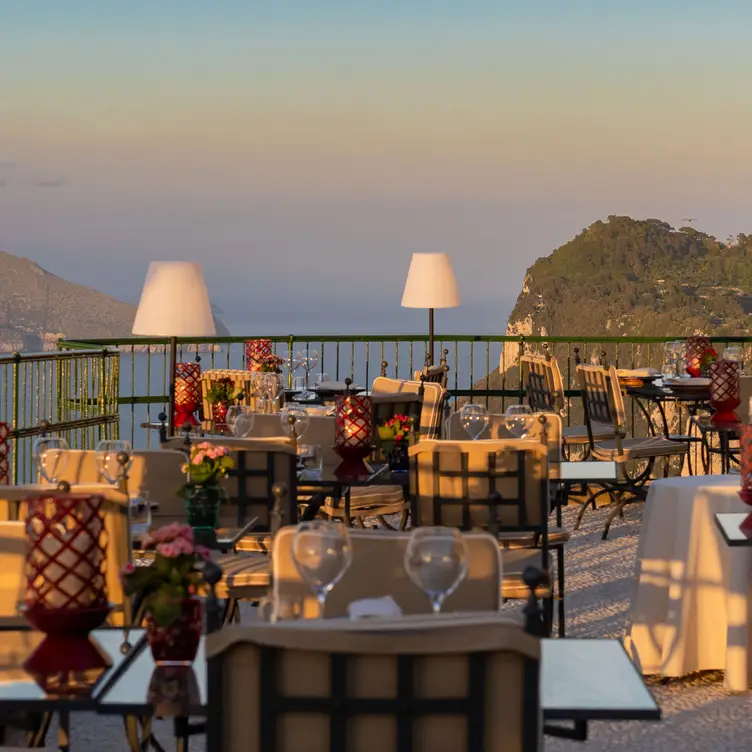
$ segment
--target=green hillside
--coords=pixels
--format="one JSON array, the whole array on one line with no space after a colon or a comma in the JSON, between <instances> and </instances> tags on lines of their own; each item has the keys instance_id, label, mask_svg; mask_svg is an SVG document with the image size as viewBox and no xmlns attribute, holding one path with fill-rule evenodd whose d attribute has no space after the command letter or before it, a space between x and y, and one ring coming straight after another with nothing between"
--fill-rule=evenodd
<instances>
[{"instance_id":1,"label":"green hillside","mask_svg":"<svg viewBox=\"0 0 752 752\"><path fill-rule=\"evenodd\" d=\"M605 221L597 221L572 240L536 262L528 271L523 288L509 319L508 333L583 336L612 335L689 335L695 333L742 335L752 331L752 236L740 235L732 242L721 243L715 238L687 227L676 230L666 223L656 219L641 220L612 216Z\"/></svg>"}]
</instances>

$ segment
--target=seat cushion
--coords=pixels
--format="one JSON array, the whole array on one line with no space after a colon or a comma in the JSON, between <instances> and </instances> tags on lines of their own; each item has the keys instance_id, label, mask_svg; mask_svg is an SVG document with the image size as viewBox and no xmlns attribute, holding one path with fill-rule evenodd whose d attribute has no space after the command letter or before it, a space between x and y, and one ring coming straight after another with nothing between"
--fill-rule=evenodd
<instances>
[{"instance_id":1,"label":"seat cushion","mask_svg":"<svg viewBox=\"0 0 752 752\"><path fill-rule=\"evenodd\" d=\"M567 426L563 427L562 435L564 444L569 445L585 444L589 443L589 439L587 426ZM613 427L606 424L593 422L592 427L593 436L595 441L613 439L615 435Z\"/></svg>"},{"instance_id":2,"label":"seat cushion","mask_svg":"<svg viewBox=\"0 0 752 752\"><path fill-rule=\"evenodd\" d=\"M687 454L688 448L686 444L669 440L662 436L653 436L653 437L625 439L621 441L621 454L619 452L616 440L611 441L597 442L592 451L593 456L600 460L615 461L624 461L643 458Z\"/></svg>"},{"instance_id":3,"label":"seat cushion","mask_svg":"<svg viewBox=\"0 0 752 752\"><path fill-rule=\"evenodd\" d=\"M542 565L542 559L540 549L513 549L502 551L502 598L509 599L526 599L530 592L523 580L523 574L527 567L534 567L540 570ZM548 597L551 593L550 579L549 574L552 564L552 558L549 554L547 567L543 570L544 582L536 591L536 597Z\"/></svg>"},{"instance_id":4,"label":"seat cushion","mask_svg":"<svg viewBox=\"0 0 752 752\"><path fill-rule=\"evenodd\" d=\"M366 511L370 514L389 514L401 511L407 504L404 497L404 489L400 486L383 486L356 487L350 489L350 511L355 516L361 515ZM327 498L323 508L326 513L332 516L340 516L344 515L345 501L344 496L340 498Z\"/></svg>"},{"instance_id":5,"label":"seat cushion","mask_svg":"<svg viewBox=\"0 0 752 752\"><path fill-rule=\"evenodd\" d=\"M522 548L531 549L536 543L534 533L499 533L498 538L500 547L503 551ZM571 533L563 528L555 526L548 526L548 540L549 546L562 545L569 541L571 537Z\"/></svg>"},{"instance_id":6,"label":"seat cushion","mask_svg":"<svg viewBox=\"0 0 752 752\"><path fill-rule=\"evenodd\" d=\"M268 589L270 582L271 562L267 555L259 553L229 553L218 556L215 560L216 564L222 568L223 576L217 587L217 596L221 598L232 597L251 597L259 594Z\"/></svg>"}]
</instances>

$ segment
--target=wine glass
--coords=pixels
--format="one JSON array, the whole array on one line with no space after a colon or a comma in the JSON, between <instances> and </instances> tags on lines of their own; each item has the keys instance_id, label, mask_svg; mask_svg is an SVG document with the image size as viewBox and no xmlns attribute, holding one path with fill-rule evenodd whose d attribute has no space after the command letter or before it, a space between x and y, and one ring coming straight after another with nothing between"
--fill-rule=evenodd
<instances>
[{"instance_id":1,"label":"wine glass","mask_svg":"<svg viewBox=\"0 0 752 752\"><path fill-rule=\"evenodd\" d=\"M427 594L431 601L433 612L437 615L441 610L444 600L456 589L467 573L467 546L462 533L456 529L444 527L418 527L413 531L404 556L405 569L412 582Z\"/></svg>"},{"instance_id":2,"label":"wine glass","mask_svg":"<svg viewBox=\"0 0 752 752\"><path fill-rule=\"evenodd\" d=\"M348 529L345 525L322 520L313 520L299 524L292 542L292 554L294 563L300 575L313 591L318 601L320 618L324 617L326 599L329 593L341 578L351 564L352 554Z\"/></svg>"},{"instance_id":3,"label":"wine glass","mask_svg":"<svg viewBox=\"0 0 752 752\"><path fill-rule=\"evenodd\" d=\"M243 405L230 405L227 409L225 420L225 423L230 433L235 434L235 426L237 419L242 413L243 409Z\"/></svg>"},{"instance_id":4,"label":"wine glass","mask_svg":"<svg viewBox=\"0 0 752 752\"><path fill-rule=\"evenodd\" d=\"M122 473L131 467L132 461L132 446L128 441L120 440L104 440L99 443L96 450L96 455L100 476L103 476L109 483L114 485L118 483ZM125 466L121 466L118 460L118 454L125 453L129 456Z\"/></svg>"},{"instance_id":5,"label":"wine glass","mask_svg":"<svg viewBox=\"0 0 752 752\"><path fill-rule=\"evenodd\" d=\"M130 518L131 536L133 540L141 541L148 533L151 526L151 503L148 496L148 492L144 491L139 492L137 496L131 498L129 504Z\"/></svg>"},{"instance_id":6,"label":"wine glass","mask_svg":"<svg viewBox=\"0 0 752 752\"><path fill-rule=\"evenodd\" d=\"M292 383L294 373L301 365L299 352L294 350L288 350L283 353L282 358L283 365L288 369L288 384Z\"/></svg>"},{"instance_id":7,"label":"wine glass","mask_svg":"<svg viewBox=\"0 0 752 752\"><path fill-rule=\"evenodd\" d=\"M316 366L319 360L319 356L316 350L306 349L300 351L298 355L300 364L304 369L306 373L305 382L305 387L304 392L299 397L306 400L311 399L313 395L309 388L309 379L310 373Z\"/></svg>"},{"instance_id":8,"label":"wine glass","mask_svg":"<svg viewBox=\"0 0 752 752\"><path fill-rule=\"evenodd\" d=\"M252 431L255 419L255 416L250 407L242 405L228 407L226 422L232 434L237 437L247 437Z\"/></svg>"},{"instance_id":9,"label":"wine glass","mask_svg":"<svg viewBox=\"0 0 752 752\"><path fill-rule=\"evenodd\" d=\"M295 416L294 426L297 439L300 440L307 430L310 424L310 417L304 408L298 405L291 404L285 406L280 413L280 423L284 434L289 436L290 426L289 416Z\"/></svg>"},{"instance_id":10,"label":"wine glass","mask_svg":"<svg viewBox=\"0 0 752 752\"><path fill-rule=\"evenodd\" d=\"M49 483L56 483L67 465L69 447L65 439L53 437L40 437L33 442L32 449L32 455L33 461L41 477Z\"/></svg>"},{"instance_id":11,"label":"wine glass","mask_svg":"<svg viewBox=\"0 0 752 752\"><path fill-rule=\"evenodd\" d=\"M744 353L742 347L736 345L726 346L723 352L722 359L738 363L739 367L739 373L741 374L743 370Z\"/></svg>"},{"instance_id":12,"label":"wine glass","mask_svg":"<svg viewBox=\"0 0 752 752\"><path fill-rule=\"evenodd\" d=\"M487 428L489 423L489 415L487 410L483 405L471 403L467 403L460 409L460 423L471 439L476 440L482 435Z\"/></svg>"},{"instance_id":13,"label":"wine glass","mask_svg":"<svg viewBox=\"0 0 752 752\"><path fill-rule=\"evenodd\" d=\"M526 405L510 405L505 412L505 421L507 428L513 436L519 439L524 439L529 433L533 424L532 410L530 406Z\"/></svg>"}]
</instances>

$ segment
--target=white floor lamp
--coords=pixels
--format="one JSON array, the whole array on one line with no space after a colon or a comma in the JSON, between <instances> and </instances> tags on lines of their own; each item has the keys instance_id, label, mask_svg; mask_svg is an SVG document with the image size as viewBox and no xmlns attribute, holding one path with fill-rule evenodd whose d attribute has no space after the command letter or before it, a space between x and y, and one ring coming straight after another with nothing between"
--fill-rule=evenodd
<instances>
[{"instance_id":1,"label":"white floor lamp","mask_svg":"<svg viewBox=\"0 0 752 752\"><path fill-rule=\"evenodd\" d=\"M453 270L449 256L443 253L413 253L403 294L401 306L411 308L427 308L429 312L429 339L428 356L430 364L434 364L434 309L456 307L461 304Z\"/></svg>"},{"instance_id":2,"label":"white floor lamp","mask_svg":"<svg viewBox=\"0 0 752 752\"><path fill-rule=\"evenodd\" d=\"M187 262L159 262L150 263L133 326L132 333L137 336L168 337L170 347L169 407L169 435L174 433L175 403L175 377L177 358L177 337L199 338L216 336L216 328L200 264Z\"/></svg>"}]
</instances>

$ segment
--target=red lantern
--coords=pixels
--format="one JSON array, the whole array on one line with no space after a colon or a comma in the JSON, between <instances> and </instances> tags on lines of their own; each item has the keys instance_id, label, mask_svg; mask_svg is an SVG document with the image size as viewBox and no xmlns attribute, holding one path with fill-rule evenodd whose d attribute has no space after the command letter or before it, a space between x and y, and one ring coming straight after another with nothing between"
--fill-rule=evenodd
<instances>
[{"instance_id":1,"label":"red lantern","mask_svg":"<svg viewBox=\"0 0 752 752\"><path fill-rule=\"evenodd\" d=\"M693 377L699 377L701 374L701 358L708 350L712 349L712 345L711 340L707 337L697 336L687 338L686 343L687 347L686 352L686 371Z\"/></svg>"},{"instance_id":2,"label":"red lantern","mask_svg":"<svg viewBox=\"0 0 752 752\"><path fill-rule=\"evenodd\" d=\"M198 425L198 421L194 414L201 404L201 386L200 382L201 376L200 366L198 362L176 363L175 376L175 428L178 429L186 423L193 425Z\"/></svg>"},{"instance_id":3,"label":"red lantern","mask_svg":"<svg viewBox=\"0 0 752 752\"><path fill-rule=\"evenodd\" d=\"M363 461L371 452L373 448L373 433L372 402L370 397L345 394L337 398L336 402L335 433L335 450L343 461L335 471L337 475L357 475L367 473L368 470Z\"/></svg>"},{"instance_id":4,"label":"red lantern","mask_svg":"<svg viewBox=\"0 0 752 752\"><path fill-rule=\"evenodd\" d=\"M739 431L740 444L739 449L740 474L741 478L741 488L739 495L742 501L747 505L752 506L752 424L745 424L740 426ZM741 523L740 528L748 534L752 534L752 511L747 518Z\"/></svg>"},{"instance_id":5,"label":"red lantern","mask_svg":"<svg viewBox=\"0 0 752 752\"><path fill-rule=\"evenodd\" d=\"M739 363L727 360L722 360L711 363L709 367L710 375L710 404L714 411L711 421L715 423L737 423L738 419L734 411L740 405L740 386Z\"/></svg>"},{"instance_id":6,"label":"red lantern","mask_svg":"<svg viewBox=\"0 0 752 752\"><path fill-rule=\"evenodd\" d=\"M9 448L7 440L9 435L9 430L7 424L0 422L0 484L5 485L9 484Z\"/></svg>"},{"instance_id":7,"label":"red lantern","mask_svg":"<svg viewBox=\"0 0 752 752\"><path fill-rule=\"evenodd\" d=\"M260 371L264 359L272 354L272 342L268 339L255 339L245 341L245 368L249 371Z\"/></svg>"}]
</instances>

